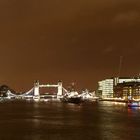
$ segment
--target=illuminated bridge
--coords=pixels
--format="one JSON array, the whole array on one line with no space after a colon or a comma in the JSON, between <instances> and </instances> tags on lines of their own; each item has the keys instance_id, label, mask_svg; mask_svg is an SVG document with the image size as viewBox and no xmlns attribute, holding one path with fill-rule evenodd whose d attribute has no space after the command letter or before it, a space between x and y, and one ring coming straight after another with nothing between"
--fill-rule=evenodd
<instances>
[{"instance_id":1,"label":"illuminated bridge","mask_svg":"<svg viewBox=\"0 0 140 140\"><path fill-rule=\"evenodd\" d=\"M39 81L37 81L34 83L34 87L28 91L23 94L19 95L18 95L11 93L12 92L8 90L7 94L7 98L9 99L14 98L20 99L19 98L23 99L24 98L29 98L38 99L43 95L40 95L40 88L49 88L54 87L52 88L57 88L57 94L55 95L46 95L52 97L57 97L55 98L60 99L63 95L64 94L68 92L64 87L63 89L62 82L58 82L57 84L39 84Z\"/></svg>"}]
</instances>

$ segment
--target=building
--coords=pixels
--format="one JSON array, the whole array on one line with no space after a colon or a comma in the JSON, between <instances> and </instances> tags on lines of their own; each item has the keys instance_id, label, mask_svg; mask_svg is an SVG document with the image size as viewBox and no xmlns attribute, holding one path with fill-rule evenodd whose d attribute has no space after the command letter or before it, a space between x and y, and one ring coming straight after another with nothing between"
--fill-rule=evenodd
<instances>
[{"instance_id":1,"label":"building","mask_svg":"<svg viewBox=\"0 0 140 140\"><path fill-rule=\"evenodd\" d=\"M118 85L119 83L134 82L140 82L140 78L138 77L118 77L120 78L116 77L111 77L113 78L106 79L98 82L98 88L97 92L99 96L103 98L114 97L114 94L116 98L116 95L114 93L114 87Z\"/></svg>"},{"instance_id":2,"label":"building","mask_svg":"<svg viewBox=\"0 0 140 140\"><path fill-rule=\"evenodd\" d=\"M106 79L98 82L98 95L103 98L109 97L113 97L113 80L114 82L113 78L109 79Z\"/></svg>"},{"instance_id":3,"label":"building","mask_svg":"<svg viewBox=\"0 0 140 140\"><path fill-rule=\"evenodd\" d=\"M114 88L114 92L113 96L118 98L122 98L126 100L131 99L140 99L140 82L134 81L132 82L128 82L118 83Z\"/></svg>"}]
</instances>

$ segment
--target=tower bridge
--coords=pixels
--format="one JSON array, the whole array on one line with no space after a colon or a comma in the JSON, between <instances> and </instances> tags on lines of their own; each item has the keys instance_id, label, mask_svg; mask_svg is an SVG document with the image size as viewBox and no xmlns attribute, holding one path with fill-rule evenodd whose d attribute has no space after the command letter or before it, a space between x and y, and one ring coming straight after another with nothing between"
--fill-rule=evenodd
<instances>
[{"instance_id":1,"label":"tower bridge","mask_svg":"<svg viewBox=\"0 0 140 140\"><path fill-rule=\"evenodd\" d=\"M40 86L39 81L36 81L34 84L34 96L40 96L39 89L42 88L48 88L53 87L58 89L57 92L57 98L59 99L63 94L63 90L64 88L62 86L62 82L59 81L58 84L54 85L49 84L41 85ZM65 91L66 91L66 90L65 89Z\"/></svg>"},{"instance_id":2,"label":"tower bridge","mask_svg":"<svg viewBox=\"0 0 140 140\"><path fill-rule=\"evenodd\" d=\"M33 88L28 91L24 93L19 95L11 93L12 92L8 90L7 95L7 97L0 97L0 100L7 99L22 99L26 100L26 99L38 101L48 101L49 98L53 99L57 99L60 100L58 99L66 97L68 98L75 97L73 98L78 97L79 97L83 99L84 100L91 100L95 99L95 96L91 95L88 91L88 90L83 92L82 94L77 94L79 93L75 91L69 92L62 86L62 82L59 81L57 84L40 84L39 81L35 81L34 84ZM47 94L41 95L40 92L40 88L55 88L57 89L57 93L55 95Z\"/></svg>"},{"instance_id":3,"label":"tower bridge","mask_svg":"<svg viewBox=\"0 0 140 140\"><path fill-rule=\"evenodd\" d=\"M59 81L57 84L40 84L38 80L34 82L34 87L28 91L23 94L19 95L14 94L9 91L7 93L7 97L8 99L13 98L28 98L39 99L41 95L40 94L40 88L50 88L54 87L52 88L57 88L57 94L55 96L57 99L60 99L63 95L63 94L67 92L67 90L62 86L62 82ZM53 98L54 96L55 95L47 95L50 97L52 96Z\"/></svg>"}]
</instances>

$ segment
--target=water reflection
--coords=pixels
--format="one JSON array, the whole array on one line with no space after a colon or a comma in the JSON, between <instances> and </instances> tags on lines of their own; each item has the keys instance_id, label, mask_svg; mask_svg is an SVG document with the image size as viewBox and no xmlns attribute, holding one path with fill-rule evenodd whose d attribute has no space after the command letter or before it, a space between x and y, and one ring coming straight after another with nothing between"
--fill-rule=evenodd
<instances>
[{"instance_id":1,"label":"water reflection","mask_svg":"<svg viewBox=\"0 0 140 140\"><path fill-rule=\"evenodd\" d=\"M16 103L5 103L1 104L0 109L1 113L0 118L0 140L8 139L13 140L55 140L72 140L70 139L77 140L115 140L136 140L140 137L139 133L140 129L139 130L140 114L140 108L128 108L126 104L122 103L105 102L101 102L92 104L85 104L77 105L73 104L53 103L33 103L20 102Z\"/></svg>"}]
</instances>

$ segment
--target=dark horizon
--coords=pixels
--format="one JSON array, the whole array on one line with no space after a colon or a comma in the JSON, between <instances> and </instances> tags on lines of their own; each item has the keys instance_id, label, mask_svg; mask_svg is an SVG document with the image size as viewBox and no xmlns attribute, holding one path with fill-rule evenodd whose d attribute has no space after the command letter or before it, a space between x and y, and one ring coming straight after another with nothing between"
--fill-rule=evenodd
<instances>
[{"instance_id":1,"label":"dark horizon","mask_svg":"<svg viewBox=\"0 0 140 140\"><path fill-rule=\"evenodd\" d=\"M62 80L66 88L70 83L75 82L78 89L87 88L92 90L96 89L98 81L107 78L117 76L120 72L120 76L135 76L140 73L139 64L140 54L139 56L140 48L140 41L139 37L140 33L140 1L136 0L123 0L119 1L111 0L86 0L88 1L80 0L72 0L68 1L62 0L58 1L54 0L22 0L18 1L14 0L5 0L0 2L0 19L1 17L0 26L0 47L1 51L0 60L1 65L0 74L0 84L6 84L17 91L26 91L32 88L34 80L40 80L41 83L57 83L58 80ZM123 56L121 71L119 71L120 56Z\"/></svg>"}]
</instances>

